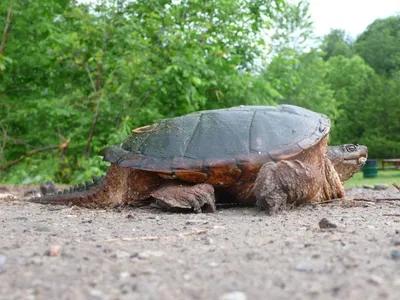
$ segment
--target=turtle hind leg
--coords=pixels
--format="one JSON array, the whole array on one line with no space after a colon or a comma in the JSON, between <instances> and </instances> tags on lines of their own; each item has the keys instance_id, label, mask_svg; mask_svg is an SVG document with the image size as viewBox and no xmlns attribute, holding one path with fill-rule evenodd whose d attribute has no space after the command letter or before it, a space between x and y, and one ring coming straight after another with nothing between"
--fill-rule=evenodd
<instances>
[{"instance_id":1,"label":"turtle hind leg","mask_svg":"<svg viewBox=\"0 0 400 300\"><path fill-rule=\"evenodd\" d=\"M324 184L322 170L319 170L311 165L297 160L292 161L280 161L276 163L272 162L266 163L260 170L257 176L254 187L254 194L257 200L256 204L262 209L264 209L271 214L290 205L297 205L309 201L320 201L321 190Z\"/></svg>"},{"instance_id":2,"label":"turtle hind leg","mask_svg":"<svg viewBox=\"0 0 400 300\"><path fill-rule=\"evenodd\" d=\"M192 211L196 213L207 212L216 212L214 189L212 185L208 184L185 185L173 182L174 183L169 183L162 186L150 195L155 199L157 204L163 209L171 211Z\"/></svg>"}]
</instances>

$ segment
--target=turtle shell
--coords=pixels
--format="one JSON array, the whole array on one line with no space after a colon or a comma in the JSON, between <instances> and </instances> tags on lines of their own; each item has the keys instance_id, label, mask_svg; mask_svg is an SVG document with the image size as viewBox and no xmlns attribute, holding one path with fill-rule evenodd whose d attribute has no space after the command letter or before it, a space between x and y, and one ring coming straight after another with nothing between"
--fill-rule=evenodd
<instances>
[{"instance_id":1,"label":"turtle shell","mask_svg":"<svg viewBox=\"0 0 400 300\"><path fill-rule=\"evenodd\" d=\"M106 161L122 166L169 175L185 181L195 183L206 182L214 185L223 186L254 181L261 166L268 161L276 161L293 158L304 150L309 148L316 144L330 132L330 121L326 116L306 109L289 105L277 106L241 106L229 108L196 112L179 117L162 120L151 125L132 130L132 134L119 146L106 147L100 153Z\"/></svg>"}]
</instances>

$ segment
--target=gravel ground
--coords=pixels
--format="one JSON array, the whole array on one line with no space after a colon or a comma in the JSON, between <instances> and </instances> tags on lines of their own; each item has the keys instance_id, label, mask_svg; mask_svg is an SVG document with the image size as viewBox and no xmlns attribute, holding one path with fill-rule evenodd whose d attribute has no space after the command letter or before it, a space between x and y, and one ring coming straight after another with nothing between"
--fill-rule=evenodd
<instances>
[{"instance_id":1,"label":"gravel ground","mask_svg":"<svg viewBox=\"0 0 400 300\"><path fill-rule=\"evenodd\" d=\"M359 189L348 190L348 197L367 201L350 201L304 206L272 216L267 216L256 208L219 208L216 214L170 214L151 208L112 210L91 210L74 207L46 206L23 202L20 196L25 187L6 187L19 198L0 200L0 299L215 299L219 300L270 299L399 299L400 291L400 202L392 199L400 194L395 188L382 192ZM377 201L377 197L391 200Z\"/></svg>"}]
</instances>

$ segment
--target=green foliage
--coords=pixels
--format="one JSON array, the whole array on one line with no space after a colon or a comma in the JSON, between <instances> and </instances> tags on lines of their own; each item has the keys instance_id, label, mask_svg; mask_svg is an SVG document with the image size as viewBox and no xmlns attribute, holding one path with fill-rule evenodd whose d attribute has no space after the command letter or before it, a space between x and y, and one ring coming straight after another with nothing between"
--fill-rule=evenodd
<instances>
[{"instance_id":1,"label":"green foliage","mask_svg":"<svg viewBox=\"0 0 400 300\"><path fill-rule=\"evenodd\" d=\"M398 75L388 79L384 76L376 76L371 80L369 88L369 94L366 100L366 108L364 112L365 128L365 132L361 141L369 146L369 154L371 157L384 158L389 158L393 157L398 158L400 155L400 140L399 136L400 130L400 122L399 118L400 114L400 78Z\"/></svg>"},{"instance_id":2,"label":"green foliage","mask_svg":"<svg viewBox=\"0 0 400 300\"><path fill-rule=\"evenodd\" d=\"M268 67L264 75L266 79L276 91L274 101L280 104L291 104L301 106L319 112L324 113L333 118L336 116L336 100L328 83L325 82L325 77L327 73L327 69L326 64L316 50L308 53L298 55L285 51L277 55Z\"/></svg>"},{"instance_id":3,"label":"green foliage","mask_svg":"<svg viewBox=\"0 0 400 300\"><path fill-rule=\"evenodd\" d=\"M278 14L274 24L277 29L272 36L273 53L274 55L272 60L264 70L261 75L271 87L270 97L278 104L291 104L300 106L326 114L334 118L336 114L336 103L329 85L325 83L325 77L327 70L319 52L317 49L310 49L310 45L315 41L312 30L309 12L309 5L308 1L299 1L295 4L284 7Z\"/></svg>"},{"instance_id":4,"label":"green foliage","mask_svg":"<svg viewBox=\"0 0 400 300\"><path fill-rule=\"evenodd\" d=\"M358 55L359 55L379 74L384 74L389 75L399 70L400 70L400 15L393 16L383 19L378 19L368 26L366 30L358 37L355 43L355 49Z\"/></svg>"},{"instance_id":5,"label":"green foliage","mask_svg":"<svg viewBox=\"0 0 400 300\"><path fill-rule=\"evenodd\" d=\"M60 182L75 182L81 179L102 171L96 168L97 162L93 157L103 146L119 143L133 128L153 122L157 119L176 116L202 109L209 109L244 104L274 104L269 96L272 88L252 71L263 66L257 63L265 52L263 33L271 26L273 15L286 4L283 0L248 1L244 0L182 1L100 1L92 5L78 4L74 1L61 1L46 0L38 2L22 1L8 1L0 3L0 20L7 20L7 12L10 7L13 13L12 24L9 30L5 54L1 55L0 112L2 135L0 142L0 166L23 156L33 150L57 145L70 138L69 148L62 150L43 151L27 159L2 174L4 181L41 181L45 178L53 178ZM4 32L5 22L0 24L0 32Z\"/></svg>"},{"instance_id":6,"label":"green foliage","mask_svg":"<svg viewBox=\"0 0 400 300\"><path fill-rule=\"evenodd\" d=\"M335 127L332 133L332 142L336 144L361 142L365 132L365 126L368 126L365 119L365 113L367 104L365 100L369 92L370 77L374 75L374 71L364 62L362 58L355 56L351 58L347 58L343 56L333 56L327 62L327 72L326 81L330 86L334 92L334 98L336 99L337 115L335 119Z\"/></svg>"},{"instance_id":7,"label":"green foliage","mask_svg":"<svg viewBox=\"0 0 400 300\"><path fill-rule=\"evenodd\" d=\"M353 56L354 54L353 46L353 42L350 37L346 36L346 31L337 29L332 29L328 35L324 36L322 44L321 49L324 53L324 60L327 60L332 57L337 56L343 56L349 58Z\"/></svg>"},{"instance_id":8,"label":"green foliage","mask_svg":"<svg viewBox=\"0 0 400 300\"><path fill-rule=\"evenodd\" d=\"M327 78L335 92L335 97L338 104L338 116L335 121L335 127L332 133L332 141L337 144L348 143L358 143L367 145L369 149L369 156L375 158L387 158L400 156L400 141L399 137L400 127L400 122L398 117L400 114L400 81L398 76L391 78L381 75L375 74L374 70L363 61L359 56L355 56L349 59L341 56L331 58L328 62L330 71L329 72Z\"/></svg>"}]
</instances>

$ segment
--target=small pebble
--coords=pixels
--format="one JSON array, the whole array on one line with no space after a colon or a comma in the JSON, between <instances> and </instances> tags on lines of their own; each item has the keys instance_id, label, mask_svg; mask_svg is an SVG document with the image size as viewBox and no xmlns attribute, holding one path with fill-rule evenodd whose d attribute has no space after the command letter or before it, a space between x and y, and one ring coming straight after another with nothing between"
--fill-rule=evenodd
<instances>
[{"instance_id":1,"label":"small pebble","mask_svg":"<svg viewBox=\"0 0 400 300\"><path fill-rule=\"evenodd\" d=\"M328 220L326 218L322 218L319 222L319 224L318 222L320 228L323 229L328 229L337 228L337 225L332 223Z\"/></svg>"},{"instance_id":2,"label":"small pebble","mask_svg":"<svg viewBox=\"0 0 400 300\"><path fill-rule=\"evenodd\" d=\"M139 258L140 259L147 259L151 257L161 257L165 255L165 252L161 251L144 251L136 254L135 257Z\"/></svg>"},{"instance_id":3,"label":"small pebble","mask_svg":"<svg viewBox=\"0 0 400 300\"><path fill-rule=\"evenodd\" d=\"M95 300L99 299L103 299L104 295L102 291L94 289L89 292L90 299Z\"/></svg>"},{"instance_id":4,"label":"small pebble","mask_svg":"<svg viewBox=\"0 0 400 300\"><path fill-rule=\"evenodd\" d=\"M60 252L61 246L57 245L52 246L48 251L47 250L45 254L48 256L49 256L53 257L58 256L59 252Z\"/></svg>"},{"instance_id":5,"label":"small pebble","mask_svg":"<svg viewBox=\"0 0 400 300\"><path fill-rule=\"evenodd\" d=\"M400 260L400 251L398 250L393 250L391 253L391 255L392 259L396 260Z\"/></svg>"},{"instance_id":6,"label":"small pebble","mask_svg":"<svg viewBox=\"0 0 400 300\"><path fill-rule=\"evenodd\" d=\"M374 189L374 186L368 184L364 184L363 187L365 189Z\"/></svg>"},{"instance_id":7,"label":"small pebble","mask_svg":"<svg viewBox=\"0 0 400 300\"><path fill-rule=\"evenodd\" d=\"M91 219L84 219L84 221L83 219L81 223L85 224L86 223L91 223L94 221Z\"/></svg>"},{"instance_id":8,"label":"small pebble","mask_svg":"<svg viewBox=\"0 0 400 300\"><path fill-rule=\"evenodd\" d=\"M368 279L368 282L378 286L379 285L380 285L384 282L383 278L380 277L375 275L371 275Z\"/></svg>"},{"instance_id":9,"label":"small pebble","mask_svg":"<svg viewBox=\"0 0 400 300\"><path fill-rule=\"evenodd\" d=\"M217 267L220 265L216 262L210 262L209 265L211 267Z\"/></svg>"},{"instance_id":10,"label":"small pebble","mask_svg":"<svg viewBox=\"0 0 400 300\"><path fill-rule=\"evenodd\" d=\"M374 186L374 190L387 190L389 187L389 185L387 184L377 184Z\"/></svg>"},{"instance_id":11,"label":"small pebble","mask_svg":"<svg viewBox=\"0 0 400 300\"><path fill-rule=\"evenodd\" d=\"M298 263L296 266L296 268L298 271L307 272L311 271L313 268L312 266L306 263Z\"/></svg>"},{"instance_id":12,"label":"small pebble","mask_svg":"<svg viewBox=\"0 0 400 300\"><path fill-rule=\"evenodd\" d=\"M208 237L206 237L205 242L206 245L213 245L214 244L214 240L212 238Z\"/></svg>"},{"instance_id":13,"label":"small pebble","mask_svg":"<svg viewBox=\"0 0 400 300\"><path fill-rule=\"evenodd\" d=\"M121 272L120 275L120 279L125 279L130 277L130 273L126 271L125 272Z\"/></svg>"},{"instance_id":14,"label":"small pebble","mask_svg":"<svg viewBox=\"0 0 400 300\"><path fill-rule=\"evenodd\" d=\"M239 291L235 291L233 292L227 293L220 296L219 300L247 300L247 295L243 292Z\"/></svg>"},{"instance_id":15,"label":"small pebble","mask_svg":"<svg viewBox=\"0 0 400 300\"><path fill-rule=\"evenodd\" d=\"M184 224L188 225L192 225L195 224L199 225L200 224L207 224L208 222L209 221L201 220L189 220Z\"/></svg>"}]
</instances>

